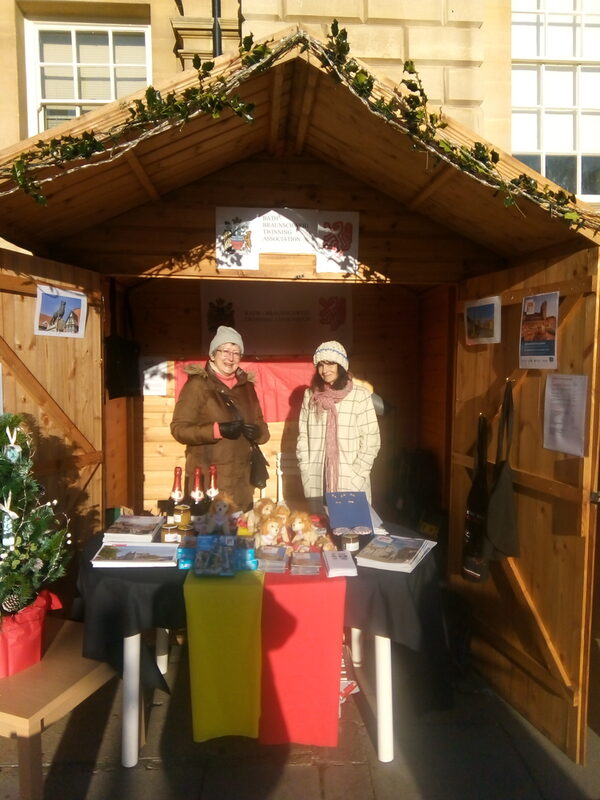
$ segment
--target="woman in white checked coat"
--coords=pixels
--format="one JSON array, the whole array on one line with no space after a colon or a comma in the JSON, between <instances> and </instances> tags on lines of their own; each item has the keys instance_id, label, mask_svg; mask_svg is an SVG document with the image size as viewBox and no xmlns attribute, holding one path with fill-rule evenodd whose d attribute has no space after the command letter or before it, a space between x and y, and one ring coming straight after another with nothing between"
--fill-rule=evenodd
<instances>
[{"instance_id":1,"label":"woman in white checked coat","mask_svg":"<svg viewBox=\"0 0 600 800\"><path fill-rule=\"evenodd\" d=\"M316 370L311 386L305 392L300 413L297 455L305 495L314 511L322 510L323 496L326 491L362 491L371 501L370 472L380 446L380 434L371 394L366 388L353 382L345 349L339 342L331 341L319 345L312 359Z\"/></svg>"}]
</instances>

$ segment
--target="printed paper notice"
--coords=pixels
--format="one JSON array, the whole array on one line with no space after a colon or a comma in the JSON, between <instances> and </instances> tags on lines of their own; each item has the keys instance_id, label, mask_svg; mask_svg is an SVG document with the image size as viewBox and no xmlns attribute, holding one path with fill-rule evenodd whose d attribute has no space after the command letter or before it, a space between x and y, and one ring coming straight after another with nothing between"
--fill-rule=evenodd
<instances>
[{"instance_id":1,"label":"printed paper notice","mask_svg":"<svg viewBox=\"0 0 600 800\"><path fill-rule=\"evenodd\" d=\"M552 292L523 297L522 305L519 368L524 369L558 369L557 358L556 337L558 325L559 292Z\"/></svg>"},{"instance_id":2,"label":"printed paper notice","mask_svg":"<svg viewBox=\"0 0 600 800\"><path fill-rule=\"evenodd\" d=\"M587 388L588 382L587 376L581 375L551 374L547 377L545 393L544 418L544 438L543 447L547 449L579 456L584 456Z\"/></svg>"}]
</instances>

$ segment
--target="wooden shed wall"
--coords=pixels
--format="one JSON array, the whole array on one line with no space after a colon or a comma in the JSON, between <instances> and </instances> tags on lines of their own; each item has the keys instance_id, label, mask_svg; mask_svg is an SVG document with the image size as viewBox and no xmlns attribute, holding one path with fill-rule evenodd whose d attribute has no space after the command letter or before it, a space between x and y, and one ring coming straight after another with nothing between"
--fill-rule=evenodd
<instances>
[{"instance_id":1,"label":"wooden shed wall","mask_svg":"<svg viewBox=\"0 0 600 800\"><path fill-rule=\"evenodd\" d=\"M2 366L3 404L6 412L24 414L34 433L36 446L36 475L46 490L49 498L58 500L57 510L67 514L74 542L81 542L101 526L102 492L102 301L99 276L86 270L12 251L0 250L0 362ZM45 284L62 289L84 292L89 302L85 334L81 339L34 335L37 284Z\"/></svg>"},{"instance_id":2,"label":"wooden shed wall","mask_svg":"<svg viewBox=\"0 0 600 800\"><path fill-rule=\"evenodd\" d=\"M588 500L597 483L597 341L596 337L597 313L596 278L599 252L594 248L574 253L547 252L522 261L506 272L473 279L464 286L462 297L469 299L498 295L502 297L502 345L465 346L460 306L453 434L450 563L454 587L469 599L475 618L473 652L480 667L495 688L557 744L574 758L581 758L581 722L585 723L590 603L597 513ZM514 380L515 420L510 459L514 475L520 547L519 559L501 559L492 566L492 579L482 584L468 583L460 577L464 514L470 485L478 415L483 412L491 423L493 435L488 452L489 462L495 461L498 416L506 379ZM548 371L518 369L522 297L549 291L560 291L557 343L559 374L587 375L591 400L586 412L592 434L582 458L543 447L544 393Z\"/></svg>"},{"instance_id":3,"label":"wooden shed wall","mask_svg":"<svg viewBox=\"0 0 600 800\"><path fill-rule=\"evenodd\" d=\"M427 198L415 201L412 208L402 205L376 189L326 163L306 157L280 159L263 156L242 161L219 170L202 179L97 226L61 240L62 257L105 274L222 278L215 268L215 206L234 207L309 208L356 211L360 214L359 260L368 274L384 276L395 282L424 285L454 282L472 274L502 268L503 261L484 248L431 221L426 215ZM300 275L315 280L331 280L331 276L314 273L314 256L267 256L261 258L260 278L293 279Z\"/></svg>"}]
</instances>

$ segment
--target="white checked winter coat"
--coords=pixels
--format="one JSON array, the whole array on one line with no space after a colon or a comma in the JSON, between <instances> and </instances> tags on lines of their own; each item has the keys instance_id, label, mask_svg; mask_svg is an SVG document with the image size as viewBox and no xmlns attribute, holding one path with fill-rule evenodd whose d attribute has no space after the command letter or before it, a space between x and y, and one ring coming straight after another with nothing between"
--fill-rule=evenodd
<instances>
[{"instance_id":1,"label":"white checked winter coat","mask_svg":"<svg viewBox=\"0 0 600 800\"><path fill-rule=\"evenodd\" d=\"M370 392L365 388L355 383L350 393L336 405L338 416L339 473L337 491L364 491L371 501L370 472L375 458L380 448L380 432ZM322 497L329 488L323 486L325 436L327 412L319 413L316 407L311 403L312 389L307 389L304 394L299 420L299 432L297 444L297 455L305 497Z\"/></svg>"}]
</instances>

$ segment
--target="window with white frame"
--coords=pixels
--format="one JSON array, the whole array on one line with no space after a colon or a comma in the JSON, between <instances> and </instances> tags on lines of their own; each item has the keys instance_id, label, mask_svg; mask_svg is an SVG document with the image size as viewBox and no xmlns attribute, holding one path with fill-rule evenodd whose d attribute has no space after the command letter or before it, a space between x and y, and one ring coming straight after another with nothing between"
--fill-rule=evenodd
<instances>
[{"instance_id":1,"label":"window with white frame","mask_svg":"<svg viewBox=\"0 0 600 800\"><path fill-rule=\"evenodd\" d=\"M586 201L600 202L600 0L512 0L512 151L514 156Z\"/></svg>"},{"instance_id":2,"label":"window with white frame","mask_svg":"<svg viewBox=\"0 0 600 800\"><path fill-rule=\"evenodd\" d=\"M129 94L150 84L150 26L77 24L58 24L27 21L26 27L27 84L29 136L68 120L73 119L101 105Z\"/></svg>"}]
</instances>

